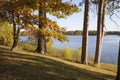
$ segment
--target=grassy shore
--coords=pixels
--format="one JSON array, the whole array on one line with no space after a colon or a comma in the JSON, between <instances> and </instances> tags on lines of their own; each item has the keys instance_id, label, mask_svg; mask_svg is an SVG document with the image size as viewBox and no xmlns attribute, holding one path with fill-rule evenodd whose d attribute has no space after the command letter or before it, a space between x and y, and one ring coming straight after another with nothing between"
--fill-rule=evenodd
<instances>
[{"instance_id":1,"label":"grassy shore","mask_svg":"<svg viewBox=\"0 0 120 80\"><path fill-rule=\"evenodd\" d=\"M84 65L77 63L72 62L63 60L61 59L49 56L27 52L19 50L17 52L15 51L13 52L8 50L8 48L4 47L0 47L0 80L113 80L115 79L116 71L116 67L115 65L105 64L102 63L101 66L101 68L97 68L91 65L91 66Z\"/></svg>"}]
</instances>

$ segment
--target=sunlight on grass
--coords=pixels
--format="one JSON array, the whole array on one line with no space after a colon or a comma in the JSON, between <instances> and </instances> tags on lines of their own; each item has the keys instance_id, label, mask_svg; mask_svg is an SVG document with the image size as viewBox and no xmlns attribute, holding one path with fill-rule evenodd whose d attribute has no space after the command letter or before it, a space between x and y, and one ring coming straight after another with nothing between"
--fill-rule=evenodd
<instances>
[{"instance_id":1,"label":"sunlight on grass","mask_svg":"<svg viewBox=\"0 0 120 80\"><path fill-rule=\"evenodd\" d=\"M104 69L117 73L117 65L109 64L105 63L101 63L101 67L100 68Z\"/></svg>"},{"instance_id":2,"label":"sunlight on grass","mask_svg":"<svg viewBox=\"0 0 120 80\"><path fill-rule=\"evenodd\" d=\"M84 65L67 61L53 57L48 56L39 54L36 54L28 52L21 52L23 51L15 52L14 50L14 52L3 50L0 49L0 80L101 80L114 79L116 74L116 73L106 70L89 66Z\"/></svg>"}]
</instances>

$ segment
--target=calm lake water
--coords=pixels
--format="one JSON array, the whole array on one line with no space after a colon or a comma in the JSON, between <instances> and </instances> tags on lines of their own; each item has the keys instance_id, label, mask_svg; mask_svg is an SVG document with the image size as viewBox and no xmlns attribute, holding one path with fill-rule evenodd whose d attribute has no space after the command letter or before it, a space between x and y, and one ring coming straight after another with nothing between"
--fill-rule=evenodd
<instances>
[{"instance_id":1,"label":"calm lake water","mask_svg":"<svg viewBox=\"0 0 120 80\"><path fill-rule=\"evenodd\" d=\"M116 35L108 35L104 37L102 47L101 62L109 63L116 64L117 63L117 59L119 44L120 36ZM58 48L70 48L75 50L80 48L82 45L82 36L73 36L69 35L68 38L69 38L69 42L60 43L62 42L56 40L52 40L54 41L54 46ZM89 57L93 57L95 54L96 40L96 36L89 36L88 43L88 51Z\"/></svg>"},{"instance_id":2,"label":"calm lake water","mask_svg":"<svg viewBox=\"0 0 120 80\"><path fill-rule=\"evenodd\" d=\"M109 63L114 64L118 63L117 62L117 58L119 45L120 36L116 35L108 35L104 37L102 47L101 62ZM82 44L82 36L75 36L69 35L68 38L69 38L69 42L65 42L61 43L61 42L54 39L53 40L54 44L53 42L53 46L59 49L62 48L70 48L76 50L80 48L81 48ZM96 40L96 36L89 36L88 43L88 53L90 58L92 55L92 58L95 54ZM21 40L27 41L27 38L29 37L21 37Z\"/></svg>"}]
</instances>

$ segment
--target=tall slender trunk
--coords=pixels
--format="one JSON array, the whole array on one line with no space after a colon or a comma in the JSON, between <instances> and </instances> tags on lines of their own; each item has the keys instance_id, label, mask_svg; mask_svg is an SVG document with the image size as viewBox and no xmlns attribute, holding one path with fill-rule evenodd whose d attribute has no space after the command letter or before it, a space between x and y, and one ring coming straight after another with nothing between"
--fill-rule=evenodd
<instances>
[{"instance_id":1,"label":"tall slender trunk","mask_svg":"<svg viewBox=\"0 0 120 80\"><path fill-rule=\"evenodd\" d=\"M45 47L46 44L44 36L39 36L38 38L38 42L37 47L35 51L35 52L44 54L45 53L45 49L46 45ZM39 9L39 28L42 29L44 28L43 24L40 23L40 17L45 17L45 12Z\"/></svg>"},{"instance_id":2,"label":"tall slender trunk","mask_svg":"<svg viewBox=\"0 0 120 80\"><path fill-rule=\"evenodd\" d=\"M20 28L18 26L18 30L16 27L15 14L15 10L12 10L12 16L13 22L12 20L13 24L13 44L11 49L9 50L13 50L17 49L17 48L19 37Z\"/></svg>"},{"instance_id":3,"label":"tall slender trunk","mask_svg":"<svg viewBox=\"0 0 120 80\"><path fill-rule=\"evenodd\" d=\"M87 64L88 62L87 63L88 50L88 28L89 16L89 12L90 0L85 0L85 6L84 17L84 21L83 32L82 45L82 50L81 63L83 64Z\"/></svg>"},{"instance_id":4,"label":"tall slender trunk","mask_svg":"<svg viewBox=\"0 0 120 80\"><path fill-rule=\"evenodd\" d=\"M118 59L118 63L117 66L118 64L117 69L117 73L116 80L120 80L120 40L119 42L119 46Z\"/></svg>"},{"instance_id":5,"label":"tall slender trunk","mask_svg":"<svg viewBox=\"0 0 120 80\"><path fill-rule=\"evenodd\" d=\"M98 68L99 66L101 54L101 50L102 46L101 48L102 38L102 18L103 12L102 14L103 8L103 4L104 0L99 0L99 4L98 8L99 12L98 10L98 16L97 29L97 36L96 45L96 49L95 56L94 63Z\"/></svg>"},{"instance_id":6,"label":"tall slender trunk","mask_svg":"<svg viewBox=\"0 0 120 80\"><path fill-rule=\"evenodd\" d=\"M105 18L106 8L107 0L104 0L103 6L103 10L102 14L103 12L102 17L102 35L101 36L103 42L104 31L105 25Z\"/></svg>"}]
</instances>

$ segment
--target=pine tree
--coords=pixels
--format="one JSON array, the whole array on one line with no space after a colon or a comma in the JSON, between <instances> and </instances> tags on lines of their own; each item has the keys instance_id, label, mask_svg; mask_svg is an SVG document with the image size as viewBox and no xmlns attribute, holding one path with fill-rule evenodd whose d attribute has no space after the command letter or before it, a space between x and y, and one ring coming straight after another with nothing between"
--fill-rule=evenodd
<instances>
[{"instance_id":1,"label":"pine tree","mask_svg":"<svg viewBox=\"0 0 120 80\"><path fill-rule=\"evenodd\" d=\"M88 26L89 18L89 12L90 0L85 0L85 7L84 16L84 20L83 33L82 46L82 50L81 63L83 64L87 64L88 48L88 28L89 24Z\"/></svg>"}]
</instances>

